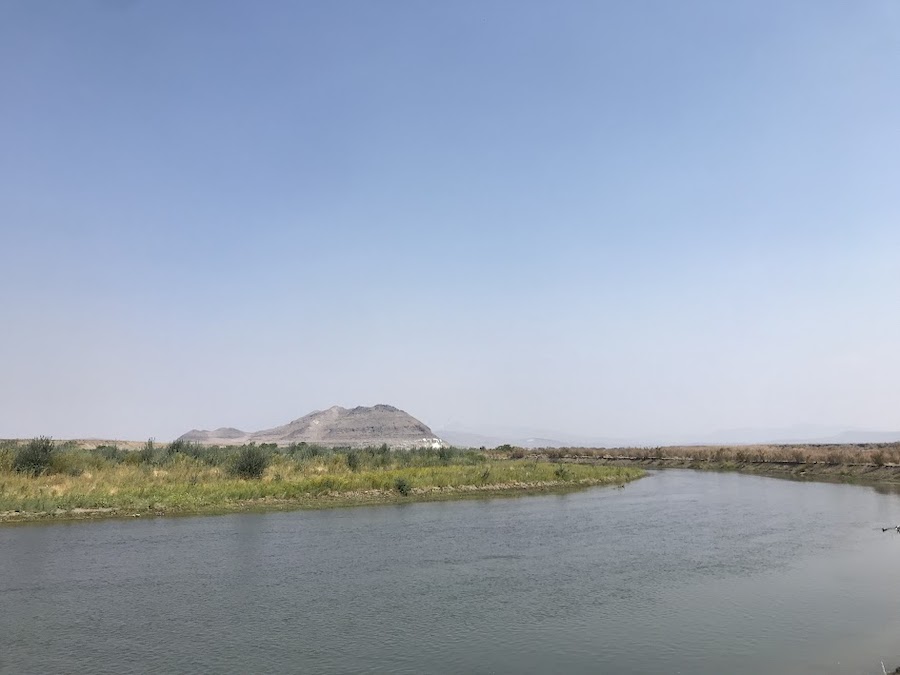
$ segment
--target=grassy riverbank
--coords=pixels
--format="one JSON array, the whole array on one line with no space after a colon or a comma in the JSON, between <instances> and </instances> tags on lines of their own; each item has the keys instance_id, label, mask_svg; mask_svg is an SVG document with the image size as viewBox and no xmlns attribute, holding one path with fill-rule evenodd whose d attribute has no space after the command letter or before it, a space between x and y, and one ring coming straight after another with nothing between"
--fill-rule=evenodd
<instances>
[{"instance_id":1,"label":"grassy riverbank","mask_svg":"<svg viewBox=\"0 0 900 675\"><path fill-rule=\"evenodd\" d=\"M701 470L728 471L813 480L874 483L900 483L900 442L871 444L813 445L683 446L649 448L588 449L584 448L549 449L528 454L516 449L505 451L504 456L510 457L531 456L547 460L581 464L645 468L687 468Z\"/></svg>"},{"instance_id":2,"label":"grassy riverbank","mask_svg":"<svg viewBox=\"0 0 900 675\"><path fill-rule=\"evenodd\" d=\"M262 508L312 508L343 505L445 499L477 495L568 489L601 484L619 484L640 477L644 471L635 468L564 464L541 459L500 460L481 452L450 449L394 451L385 447L360 450L336 450L301 444L287 448L261 447L211 448L182 443L158 448L150 444L138 450L124 451L110 445L86 450L71 444L55 444L38 459L45 463L36 470L22 460L26 446L20 442L0 445L0 522L55 518L75 518L223 512ZM248 456L260 458L259 477L246 477L241 464Z\"/></svg>"}]
</instances>

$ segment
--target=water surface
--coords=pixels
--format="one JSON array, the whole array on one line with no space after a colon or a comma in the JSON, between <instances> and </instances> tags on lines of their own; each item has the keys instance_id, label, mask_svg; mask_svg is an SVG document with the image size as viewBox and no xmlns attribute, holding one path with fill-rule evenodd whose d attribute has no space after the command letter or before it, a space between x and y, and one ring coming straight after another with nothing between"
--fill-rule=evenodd
<instances>
[{"instance_id":1,"label":"water surface","mask_svg":"<svg viewBox=\"0 0 900 675\"><path fill-rule=\"evenodd\" d=\"M288 673L747 673L881 673L881 664L900 666L900 534L880 532L879 525L900 522L900 495L864 487L787 481L753 476L666 470L620 489L598 488L570 494L297 512L0 527L0 673Z\"/></svg>"}]
</instances>

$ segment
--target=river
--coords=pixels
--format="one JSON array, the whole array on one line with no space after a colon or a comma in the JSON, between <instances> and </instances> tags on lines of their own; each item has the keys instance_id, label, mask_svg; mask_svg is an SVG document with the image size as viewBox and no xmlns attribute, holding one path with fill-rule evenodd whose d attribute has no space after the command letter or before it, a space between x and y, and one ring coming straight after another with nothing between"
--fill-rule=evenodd
<instances>
[{"instance_id":1,"label":"river","mask_svg":"<svg viewBox=\"0 0 900 675\"><path fill-rule=\"evenodd\" d=\"M621 488L595 488L567 494L308 511L8 526L0 527L0 673L427 673L508 673L875 674L900 665L900 535L878 527L900 522L900 495L861 486L799 482L735 474L666 470Z\"/></svg>"}]
</instances>

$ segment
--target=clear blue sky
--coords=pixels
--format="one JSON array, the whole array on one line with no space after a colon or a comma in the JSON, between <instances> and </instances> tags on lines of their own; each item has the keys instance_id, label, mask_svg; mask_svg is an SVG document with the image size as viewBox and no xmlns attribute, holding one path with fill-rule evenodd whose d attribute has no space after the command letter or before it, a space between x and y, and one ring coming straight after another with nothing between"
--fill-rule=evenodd
<instances>
[{"instance_id":1,"label":"clear blue sky","mask_svg":"<svg viewBox=\"0 0 900 675\"><path fill-rule=\"evenodd\" d=\"M900 10L898 0L685 2L230 2L7 0L0 4L0 282L0 436L171 438L192 427L267 428L328 405L395 404L438 428L448 423L489 432L499 427L540 427L582 434L675 437L725 428L763 428L807 424L900 430Z\"/></svg>"}]
</instances>

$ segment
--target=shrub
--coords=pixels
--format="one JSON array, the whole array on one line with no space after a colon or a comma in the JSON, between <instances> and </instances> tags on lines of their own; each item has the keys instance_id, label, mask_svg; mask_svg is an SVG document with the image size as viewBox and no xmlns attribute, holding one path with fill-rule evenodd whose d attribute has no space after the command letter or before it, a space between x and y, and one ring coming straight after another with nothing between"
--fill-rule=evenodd
<instances>
[{"instance_id":1,"label":"shrub","mask_svg":"<svg viewBox=\"0 0 900 675\"><path fill-rule=\"evenodd\" d=\"M408 480L402 477L398 477L395 481L394 487L400 494L405 496L410 494L412 488Z\"/></svg>"},{"instance_id":2,"label":"shrub","mask_svg":"<svg viewBox=\"0 0 900 675\"><path fill-rule=\"evenodd\" d=\"M385 446L375 448L369 448L367 451L370 465L376 467L386 467L390 465L392 461L392 452Z\"/></svg>"},{"instance_id":3,"label":"shrub","mask_svg":"<svg viewBox=\"0 0 900 675\"><path fill-rule=\"evenodd\" d=\"M54 455L54 447L52 441L49 437L39 437L32 440L26 445L19 448L16 452L13 463L13 467L16 472L37 475L44 473L49 467Z\"/></svg>"},{"instance_id":4,"label":"shrub","mask_svg":"<svg viewBox=\"0 0 900 675\"><path fill-rule=\"evenodd\" d=\"M86 451L82 452L74 451L63 451L57 446L53 451L50 463L45 472L73 476L78 476L83 474L86 469L88 464L92 464L94 469L100 466L106 467L109 464L101 455L95 452Z\"/></svg>"},{"instance_id":5,"label":"shrub","mask_svg":"<svg viewBox=\"0 0 900 675\"><path fill-rule=\"evenodd\" d=\"M95 451L98 455L111 462L117 463L122 461L123 455L116 445L104 445L96 446Z\"/></svg>"},{"instance_id":6,"label":"shrub","mask_svg":"<svg viewBox=\"0 0 900 675\"><path fill-rule=\"evenodd\" d=\"M150 464L153 462L155 451L154 439L150 438L141 449L138 454L141 463L146 464Z\"/></svg>"},{"instance_id":7,"label":"shrub","mask_svg":"<svg viewBox=\"0 0 900 675\"><path fill-rule=\"evenodd\" d=\"M167 445L165 451L165 457L168 461L174 459L176 455L180 455L215 466L220 462L221 453L214 447L205 447L199 443L195 442L187 441L183 439L177 439Z\"/></svg>"},{"instance_id":8,"label":"shrub","mask_svg":"<svg viewBox=\"0 0 900 675\"><path fill-rule=\"evenodd\" d=\"M13 466L13 462L16 446L0 442L0 471L11 471Z\"/></svg>"},{"instance_id":9,"label":"shrub","mask_svg":"<svg viewBox=\"0 0 900 675\"><path fill-rule=\"evenodd\" d=\"M229 456L227 450L218 446L202 446L198 444L192 444L191 456L198 460L203 462L210 466L220 466L226 463Z\"/></svg>"},{"instance_id":10,"label":"shrub","mask_svg":"<svg viewBox=\"0 0 900 675\"><path fill-rule=\"evenodd\" d=\"M182 452L185 446L185 441L181 439L176 439L176 440L168 444L165 449L165 453L166 457L170 458L177 453Z\"/></svg>"},{"instance_id":11,"label":"shrub","mask_svg":"<svg viewBox=\"0 0 900 675\"><path fill-rule=\"evenodd\" d=\"M358 452L354 451L349 451L346 456L346 461L349 469L354 472L358 470L360 465L360 456Z\"/></svg>"},{"instance_id":12,"label":"shrub","mask_svg":"<svg viewBox=\"0 0 900 675\"><path fill-rule=\"evenodd\" d=\"M560 464L555 469L554 473L557 479L563 481L568 480L570 476L569 472L565 465Z\"/></svg>"},{"instance_id":13,"label":"shrub","mask_svg":"<svg viewBox=\"0 0 900 675\"><path fill-rule=\"evenodd\" d=\"M314 458L324 454L324 449L319 446L309 444L305 442L301 442L299 443L293 444L286 449L285 453L289 456L296 460L305 460Z\"/></svg>"},{"instance_id":14,"label":"shrub","mask_svg":"<svg viewBox=\"0 0 900 675\"><path fill-rule=\"evenodd\" d=\"M265 450L253 445L242 447L240 451L234 459L228 471L231 475L246 479L257 479L261 478L269 463L269 456Z\"/></svg>"},{"instance_id":15,"label":"shrub","mask_svg":"<svg viewBox=\"0 0 900 675\"><path fill-rule=\"evenodd\" d=\"M843 453L839 450L832 450L827 453L826 458L826 463L836 465L845 463L845 458Z\"/></svg>"}]
</instances>

